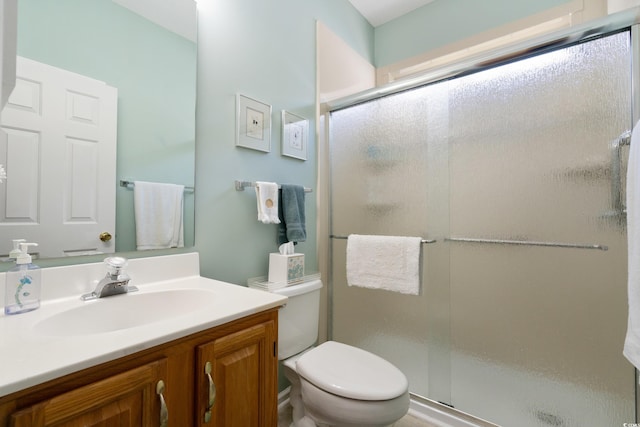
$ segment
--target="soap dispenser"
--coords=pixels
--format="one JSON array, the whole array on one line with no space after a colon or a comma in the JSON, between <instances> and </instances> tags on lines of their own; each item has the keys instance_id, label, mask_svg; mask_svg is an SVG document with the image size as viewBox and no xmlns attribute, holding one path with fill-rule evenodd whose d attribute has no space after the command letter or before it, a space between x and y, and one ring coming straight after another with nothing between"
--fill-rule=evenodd
<instances>
[{"instance_id":1,"label":"soap dispenser","mask_svg":"<svg viewBox=\"0 0 640 427\"><path fill-rule=\"evenodd\" d=\"M9 255L9 259L16 260L17 260L18 256L22 253L20 249L20 243L23 243L27 241L24 239L13 239L12 241L13 245L13 249L10 251Z\"/></svg>"},{"instance_id":2,"label":"soap dispenser","mask_svg":"<svg viewBox=\"0 0 640 427\"><path fill-rule=\"evenodd\" d=\"M9 315L27 312L39 308L40 304L41 272L40 268L32 263L32 258L28 251L29 246L37 246L37 243L32 243L20 242L19 254L17 252L16 266L6 272L5 303L5 314Z\"/></svg>"}]
</instances>

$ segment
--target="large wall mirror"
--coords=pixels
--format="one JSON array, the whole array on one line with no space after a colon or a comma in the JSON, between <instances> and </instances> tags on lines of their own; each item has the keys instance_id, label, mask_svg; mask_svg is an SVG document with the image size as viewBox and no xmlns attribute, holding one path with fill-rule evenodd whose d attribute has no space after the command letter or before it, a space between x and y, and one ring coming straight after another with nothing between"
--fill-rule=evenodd
<instances>
[{"instance_id":1,"label":"large wall mirror","mask_svg":"<svg viewBox=\"0 0 640 427\"><path fill-rule=\"evenodd\" d=\"M136 252L136 228L134 210L134 191L131 185L122 185L121 181L144 181L185 185L183 213L184 223L184 247L194 245L194 196L196 68L196 14L194 0L18 0L18 27L17 48L18 56L105 83L117 90L117 128L115 164L111 167L106 160L98 158L95 176L100 177L102 168L115 168L111 191L115 208L115 230L107 230L114 238L101 246L65 250L64 243L74 232L33 234L26 236L25 222L9 218L5 211L0 219L0 254L7 254L11 239L26 238L41 244L36 251L42 259L101 253L101 248L110 248L106 252ZM34 156L38 163L32 171L17 170L7 163L7 181L0 185L0 196L7 199L10 186L5 185L13 179L39 175L36 167L44 167L50 156L38 152L38 141L34 138ZM151 7L151 12L166 12L180 2L190 2L186 9L181 5L180 14L169 12L174 23L188 19L193 20L180 28L167 29L160 20L145 14L145 3ZM83 96L74 101L80 110L84 109L99 122L107 115L92 111L91 97ZM76 143L74 160L82 170L84 160L93 161L94 152ZM49 181L37 183L47 197L55 200L57 189ZM38 200L23 200L36 213L38 221L43 214ZM8 135L12 131L5 126L6 107L2 114L3 128ZM84 197L77 205L97 205ZM11 163L5 153L0 162ZM99 233L92 233L91 238L99 239ZM60 167L59 176L67 173ZM61 234L56 242L53 238L55 234Z\"/></svg>"}]
</instances>

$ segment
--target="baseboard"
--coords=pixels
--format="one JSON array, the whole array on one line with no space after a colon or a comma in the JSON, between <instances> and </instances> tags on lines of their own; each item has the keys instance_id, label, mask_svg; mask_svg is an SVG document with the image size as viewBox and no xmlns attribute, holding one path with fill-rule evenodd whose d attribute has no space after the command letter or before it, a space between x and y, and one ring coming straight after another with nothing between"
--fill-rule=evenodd
<instances>
[{"instance_id":1,"label":"baseboard","mask_svg":"<svg viewBox=\"0 0 640 427\"><path fill-rule=\"evenodd\" d=\"M499 427L497 425L465 413L448 406L417 395L411 394L409 414L414 417L430 423L440 427Z\"/></svg>"},{"instance_id":2,"label":"baseboard","mask_svg":"<svg viewBox=\"0 0 640 427\"><path fill-rule=\"evenodd\" d=\"M289 395L291 387L289 386L278 394L278 413L279 413L285 409L289 404Z\"/></svg>"},{"instance_id":3,"label":"baseboard","mask_svg":"<svg viewBox=\"0 0 640 427\"><path fill-rule=\"evenodd\" d=\"M417 395L411 394L409 414L414 417L439 427L501 427L494 424L472 416L443 404L427 399ZM278 413L288 410L290 387L288 387L278 394Z\"/></svg>"}]
</instances>

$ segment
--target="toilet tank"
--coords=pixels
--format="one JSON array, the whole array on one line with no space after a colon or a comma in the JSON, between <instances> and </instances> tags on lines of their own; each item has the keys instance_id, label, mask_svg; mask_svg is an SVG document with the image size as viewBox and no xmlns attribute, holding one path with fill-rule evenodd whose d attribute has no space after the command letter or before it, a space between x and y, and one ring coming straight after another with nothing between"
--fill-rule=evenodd
<instances>
[{"instance_id":1,"label":"toilet tank","mask_svg":"<svg viewBox=\"0 0 640 427\"><path fill-rule=\"evenodd\" d=\"M286 305L280 309L278 321L278 358L282 360L294 355L315 344L318 334L320 299L321 280L313 280L299 284L288 286L271 292L288 297Z\"/></svg>"}]
</instances>

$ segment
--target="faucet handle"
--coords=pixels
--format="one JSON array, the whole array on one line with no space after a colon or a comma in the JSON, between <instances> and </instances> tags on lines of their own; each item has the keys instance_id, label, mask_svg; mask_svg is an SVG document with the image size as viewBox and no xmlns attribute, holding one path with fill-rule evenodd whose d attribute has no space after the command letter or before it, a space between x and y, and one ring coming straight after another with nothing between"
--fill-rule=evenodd
<instances>
[{"instance_id":1,"label":"faucet handle","mask_svg":"<svg viewBox=\"0 0 640 427\"><path fill-rule=\"evenodd\" d=\"M109 275L116 276L120 275L121 271L127 266L128 262L127 258L121 257L109 257L104 259L104 262L107 266L107 270Z\"/></svg>"}]
</instances>

